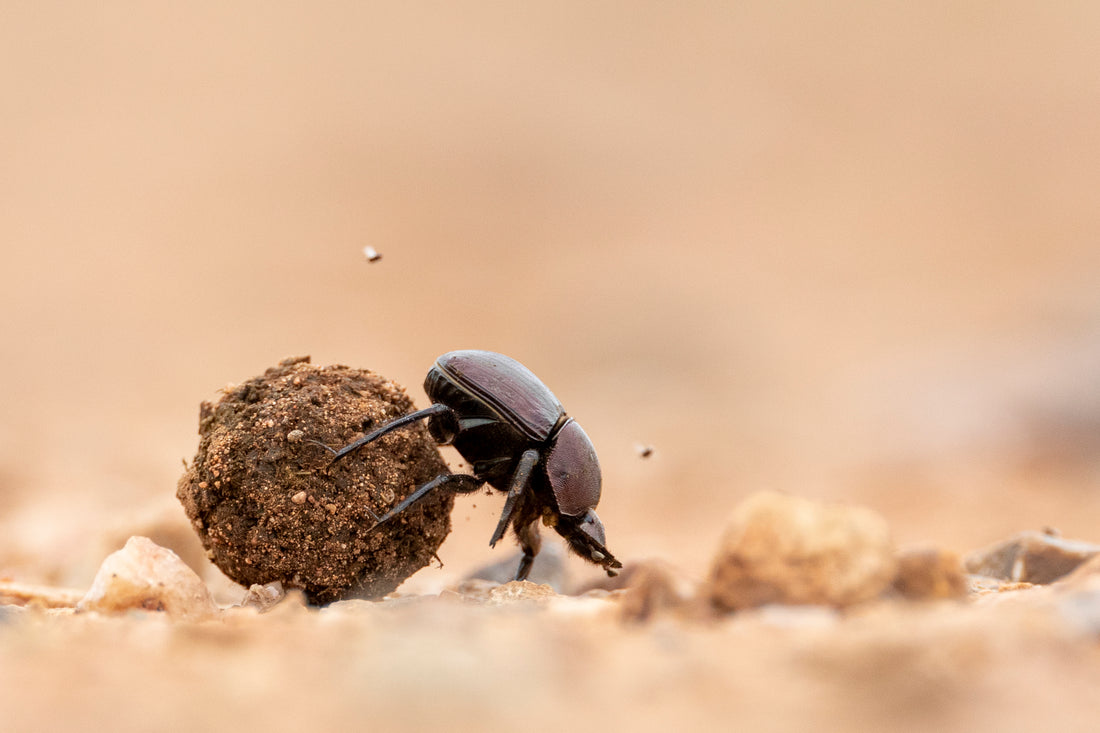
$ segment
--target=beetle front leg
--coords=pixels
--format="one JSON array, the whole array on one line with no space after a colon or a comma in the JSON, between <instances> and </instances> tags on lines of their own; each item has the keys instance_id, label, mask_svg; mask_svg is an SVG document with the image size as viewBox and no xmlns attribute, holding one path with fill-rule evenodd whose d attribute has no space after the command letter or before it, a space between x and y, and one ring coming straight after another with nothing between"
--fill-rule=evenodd
<instances>
[{"instance_id":1,"label":"beetle front leg","mask_svg":"<svg viewBox=\"0 0 1100 733\"><path fill-rule=\"evenodd\" d=\"M517 507L517 502L526 487L531 474L539 458L538 450L528 449L521 455L514 473L503 511L490 542L490 547L494 547L497 542L503 537Z\"/></svg>"},{"instance_id":2,"label":"beetle front leg","mask_svg":"<svg viewBox=\"0 0 1100 733\"><path fill-rule=\"evenodd\" d=\"M515 577L517 581L526 580L531 570L534 560L541 548L541 538L538 527L537 519L520 527L516 533L519 539L523 554L520 564Z\"/></svg>"},{"instance_id":3,"label":"beetle front leg","mask_svg":"<svg viewBox=\"0 0 1100 733\"><path fill-rule=\"evenodd\" d=\"M339 450L335 450L319 441L311 440L311 442L324 448L333 454L331 464L335 463L362 446L372 442L394 430L411 424L422 419L431 418L438 420L443 416L451 413L451 408L441 404L433 404L427 408L402 416L345 446Z\"/></svg>"}]
</instances>

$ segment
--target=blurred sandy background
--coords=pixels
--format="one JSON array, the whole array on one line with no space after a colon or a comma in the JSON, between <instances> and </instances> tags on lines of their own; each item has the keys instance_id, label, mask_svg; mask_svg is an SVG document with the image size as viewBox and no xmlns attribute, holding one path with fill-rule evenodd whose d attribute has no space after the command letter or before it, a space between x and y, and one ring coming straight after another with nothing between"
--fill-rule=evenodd
<instances>
[{"instance_id":1,"label":"blurred sandy background","mask_svg":"<svg viewBox=\"0 0 1100 733\"><path fill-rule=\"evenodd\" d=\"M0 382L4 392L0 439L0 573L85 588L101 555L89 559L97 532L142 507L171 503L182 460L195 454L198 403L289 355L370 368L402 382L422 405L420 382L436 355L455 348L497 349L523 361L547 382L595 440L605 469L602 515L612 550L625 559L661 554L700 576L728 511L748 492L764 487L867 503L888 516L900 540L969 550L1022 528L1055 526L1067 535L1100 541L1100 126L1100 8L1094 3L847 3L831 10L800 3L675 3L428 4L398 9L363 3L196 3L170 8L154 4L6 3L0 13L0 235L4 253L0 294ZM500 499L461 498L443 569L422 571L427 586L505 553L486 549ZM651 460L637 457L636 442L656 446ZM361 253L368 244L384 255L373 265Z\"/></svg>"}]
</instances>

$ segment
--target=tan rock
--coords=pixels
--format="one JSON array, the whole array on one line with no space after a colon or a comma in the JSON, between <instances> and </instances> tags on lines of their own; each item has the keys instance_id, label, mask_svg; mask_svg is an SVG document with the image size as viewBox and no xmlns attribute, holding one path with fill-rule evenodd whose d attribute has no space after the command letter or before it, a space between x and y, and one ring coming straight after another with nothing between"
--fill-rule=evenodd
<instances>
[{"instance_id":1,"label":"tan rock","mask_svg":"<svg viewBox=\"0 0 1100 733\"><path fill-rule=\"evenodd\" d=\"M1028 531L970 554L964 560L964 568L970 573L1015 582L1046 584L1063 577L1091 558L1100 554L1100 545L1080 541L1068 540L1047 532Z\"/></svg>"},{"instance_id":2,"label":"tan rock","mask_svg":"<svg viewBox=\"0 0 1100 733\"><path fill-rule=\"evenodd\" d=\"M281 582L276 581L266 584L252 584L239 605L243 607L249 607L257 609L261 613L268 611L284 599L286 592Z\"/></svg>"},{"instance_id":3,"label":"tan rock","mask_svg":"<svg viewBox=\"0 0 1100 733\"><path fill-rule=\"evenodd\" d=\"M881 516L867 508L823 503L776 493L764 492L751 496L736 509L714 559L707 593L712 604L719 610L728 611L770 604L821 604L841 607L874 598L889 586L895 576L896 564L887 523Z\"/></svg>"},{"instance_id":4,"label":"tan rock","mask_svg":"<svg viewBox=\"0 0 1100 733\"><path fill-rule=\"evenodd\" d=\"M164 496L136 506L116 516L100 534L93 547L88 569L94 569L104 556L124 545L129 538L136 536L148 538L158 546L171 550L196 572L202 572L210 563L190 521L182 511L178 502L171 496Z\"/></svg>"},{"instance_id":5,"label":"tan rock","mask_svg":"<svg viewBox=\"0 0 1100 733\"><path fill-rule=\"evenodd\" d=\"M967 579L963 572L961 560L955 553L934 548L901 551L897 556L898 564L897 576L894 581L894 588L903 596L912 600L928 600L962 598L968 595L969 589Z\"/></svg>"},{"instance_id":6,"label":"tan rock","mask_svg":"<svg viewBox=\"0 0 1100 733\"><path fill-rule=\"evenodd\" d=\"M694 589L684 575L663 562L650 560L633 566L625 590L621 591L620 612L623 620L629 622L644 622L659 614L684 609L691 601L694 595Z\"/></svg>"},{"instance_id":7,"label":"tan rock","mask_svg":"<svg viewBox=\"0 0 1100 733\"><path fill-rule=\"evenodd\" d=\"M195 620L210 617L218 610L205 584L174 552L159 546L147 538L136 536L130 538L122 549L108 556L101 565L91 587L76 607L81 611L118 612L135 609L164 612L176 617Z\"/></svg>"}]
</instances>

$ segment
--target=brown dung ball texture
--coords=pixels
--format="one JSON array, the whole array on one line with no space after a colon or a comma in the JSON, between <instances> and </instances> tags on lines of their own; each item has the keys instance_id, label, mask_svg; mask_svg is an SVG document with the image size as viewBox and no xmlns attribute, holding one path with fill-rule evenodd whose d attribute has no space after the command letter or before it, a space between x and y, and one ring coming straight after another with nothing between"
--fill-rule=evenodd
<instances>
[{"instance_id":1,"label":"brown dung ball texture","mask_svg":"<svg viewBox=\"0 0 1100 733\"><path fill-rule=\"evenodd\" d=\"M177 495L212 561L228 576L245 587L279 581L286 587L302 588L312 603L321 604L348 598L381 598L430 561L450 530L451 494L438 491L394 519L372 530L375 520L420 485L449 470L422 424L392 432L333 466L330 453L312 441L338 447L414 409L402 386L371 372L342 366L317 367L301 357L287 360L225 393L216 406L204 401L200 409L200 443L195 459L178 483Z\"/></svg>"}]
</instances>

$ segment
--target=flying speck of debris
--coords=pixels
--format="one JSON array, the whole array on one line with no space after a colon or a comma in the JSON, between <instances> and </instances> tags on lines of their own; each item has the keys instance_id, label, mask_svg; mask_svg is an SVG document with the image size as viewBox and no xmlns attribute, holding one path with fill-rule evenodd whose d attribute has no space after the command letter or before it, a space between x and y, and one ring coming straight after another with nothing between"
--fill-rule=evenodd
<instances>
[{"instance_id":1,"label":"flying speck of debris","mask_svg":"<svg viewBox=\"0 0 1100 733\"><path fill-rule=\"evenodd\" d=\"M372 263L376 262L382 258L382 255L378 252L371 246L364 246L363 253L366 258L368 262Z\"/></svg>"},{"instance_id":2,"label":"flying speck of debris","mask_svg":"<svg viewBox=\"0 0 1100 733\"><path fill-rule=\"evenodd\" d=\"M653 455L654 449L652 445L644 444L635 444L635 450L639 457L645 459Z\"/></svg>"}]
</instances>

